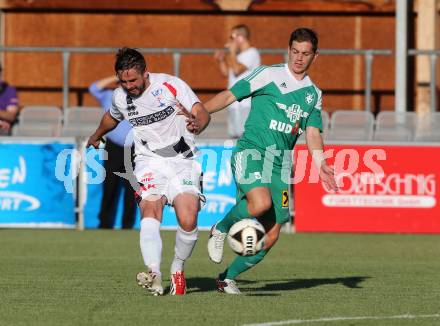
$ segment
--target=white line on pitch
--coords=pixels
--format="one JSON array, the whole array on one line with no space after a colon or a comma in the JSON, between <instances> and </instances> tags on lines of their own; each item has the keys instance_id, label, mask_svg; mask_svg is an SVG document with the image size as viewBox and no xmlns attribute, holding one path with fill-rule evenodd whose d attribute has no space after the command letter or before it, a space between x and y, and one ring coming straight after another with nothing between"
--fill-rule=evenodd
<instances>
[{"instance_id":1,"label":"white line on pitch","mask_svg":"<svg viewBox=\"0 0 440 326\"><path fill-rule=\"evenodd\" d=\"M440 318L440 314L422 315L418 315L404 314L406 315L386 316L371 316L337 317L332 317L313 319L296 319L280 321L275 321L262 323L248 324L244 324L241 326L273 326L277 325L300 324L312 323L325 322L345 321L358 320L375 320L398 319L410 319L433 318Z\"/></svg>"}]
</instances>

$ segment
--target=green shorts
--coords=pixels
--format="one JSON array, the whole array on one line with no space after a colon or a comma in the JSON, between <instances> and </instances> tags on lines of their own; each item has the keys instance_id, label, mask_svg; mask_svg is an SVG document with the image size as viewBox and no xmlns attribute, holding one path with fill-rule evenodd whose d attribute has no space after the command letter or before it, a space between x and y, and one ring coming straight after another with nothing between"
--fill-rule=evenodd
<instances>
[{"instance_id":1,"label":"green shorts","mask_svg":"<svg viewBox=\"0 0 440 326\"><path fill-rule=\"evenodd\" d=\"M272 168L272 164L265 163L264 156L258 150L236 148L232 155L231 164L232 170L237 186L237 202L245 197L249 191L257 187L265 187L270 189L272 200L272 208L262 216L263 219L272 220L279 224L283 224L290 221L289 204L288 189L289 185L281 179L281 169L276 167Z\"/></svg>"}]
</instances>

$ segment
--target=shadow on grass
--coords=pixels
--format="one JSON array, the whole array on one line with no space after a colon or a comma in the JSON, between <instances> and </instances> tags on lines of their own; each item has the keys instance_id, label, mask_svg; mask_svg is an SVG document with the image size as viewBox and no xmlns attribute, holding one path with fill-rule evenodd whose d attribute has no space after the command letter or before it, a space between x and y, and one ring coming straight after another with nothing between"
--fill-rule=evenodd
<instances>
[{"instance_id":1,"label":"shadow on grass","mask_svg":"<svg viewBox=\"0 0 440 326\"><path fill-rule=\"evenodd\" d=\"M365 280L372 277L367 276L353 276L349 277L325 278L298 279L288 280L259 280L253 281L241 279L237 281L239 288L245 292L250 291L260 292L261 291L290 291L303 289L307 289L324 285L335 285L339 284L352 289L359 289L363 287L359 285ZM191 278L187 278L188 293L216 291L216 283L215 278L195 277ZM248 294L249 295L262 296L266 296L269 294L260 293ZM260 283L264 283L264 285L260 287L252 286Z\"/></svg>"},{"instance_id":2,"label":"shadow on grass","mask_svg":"<svg viewBox=\"0 0 440 326\"><path fill-rule=\"evenodd\" d=\"M365 276L353 276L351 277L325 278L300 279L288 280L279 280L275 281L271 280L263 281L261 282L267 283L263 286L258 288L254 288L254 290L261 291L287 291L294 290L307 289L324 285L334 285L339 284L352 289L359 289L363 287L358 284L371 277Z\"/></svg>"}]
</instances>

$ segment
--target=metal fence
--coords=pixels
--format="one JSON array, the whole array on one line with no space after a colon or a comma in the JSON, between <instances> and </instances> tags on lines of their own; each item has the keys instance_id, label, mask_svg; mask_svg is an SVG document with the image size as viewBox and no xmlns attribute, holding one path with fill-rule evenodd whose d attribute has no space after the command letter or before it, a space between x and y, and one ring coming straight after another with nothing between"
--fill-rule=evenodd
<instances>
[{"instance_id":1,"label":"metal fence","mask_svg":"<svg viewBox=\"0 0 440 326\"><path fill-rule=\"evenodd\" d=\"M1 46L0 52L31 52L60 53L62 56L62 61L63 83L62 87L63 97L63 108L69 107L69 92L70 58L72 53L115 53L119 48L105 47L100 48L90 47L38 47L16 46ZM320 55L359 55L363 56L365 65L364 80L365 84L364 93L364 109L370 112L371 108L373 67L373 61L376 56L392 56L394 51L385 49L381 50L373 49L356 50L354 49L320 49ZM173 61L173 71L174 75L179 76L180 72L180 65L183 54L212 54L219 49L209 48L138 48L142 53L157 54L167 54L172 55ZM437 57L440 56L440 50L416 50L412 49L408 51L408 56L427 55L430 57L430 69L431 73L430 82L430 108L433 113L436 109L437 100L436 95L436 71ZM261 54L279 54L284 56L287 62L287 53L285 49L267 49L259 49Z\"/></svg>"}]
</instances>

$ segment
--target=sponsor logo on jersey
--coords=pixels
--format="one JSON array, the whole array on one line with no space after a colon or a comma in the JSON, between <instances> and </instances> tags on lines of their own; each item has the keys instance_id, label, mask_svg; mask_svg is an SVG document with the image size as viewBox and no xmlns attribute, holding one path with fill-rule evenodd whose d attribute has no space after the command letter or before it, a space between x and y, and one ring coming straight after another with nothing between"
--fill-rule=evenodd
<instances>
[{"instance_id":1,"label":"sponsor logo on jersey","mask_svg":"<svg viewBox=\"0 0 440 326\"><path fill-rule=\"evenodd\" d=\"M153 174L152 172L148 172L146 173L145 173L141 179L141 182L144 183L150 182L153 181L154 177L153 178Z\"/></svg>"},{"instance_id":2,"label":"sponsor logo on jersey","mask_svg":"<svg viewBox=\"0 0 440 326\"><path fill-rule=\"evenodd\" d=\"M306 103L310 105L313 102L314 98L314 94L309 92L306 92L306 96L305 99Z\"/></svg>"},{"instance_id":3,"label":"sponsor logo on jersey","mask_svg":"<svg viewBox=\"0 0 440 326\"><path fill-rule=\"evenodd\" d=\"M283 88L287 88L287 86L285 82L284 82L279 85L279 86Z\"/></svg>"},{"instance_id":4,"label":"sponsor logo on jersey","mask_svg":"<svg viewBox=\"0 0 440 326\"><path fill-rule=\"evenodd\" d=\"M290 133L294 135L298 133L299 135L303 133L303 131L299 126L299 122L298 122L293 126L287 123L279 121L272 119L269 125L269 129L281 132L288 134L290 134Z\"/></svg>"},{"instance_id":5,"label":"sponsor logo on jersey","mask_svg":"<svg viewBox=\"0 0 440 326\"><path fill-rule=\"evenodd\" d=\"M127 103L127 109L129 118L131 116L137 115L139 114L137 110L136 111L136 106L134 105L133 100L131 97L132 96L127 95L126 99Z\"/></svg>"},{"instance_id":6,"label":"sponsor logo on jersey","mask_svg":"<svg viewBox=\"0 0 440 326\"><path fill-rule=\"evenodd\" d=\"M156 189L156 185L154 184L145 184L141 186L140 185L140 189L143 191L147 191L152 188Z\"/></svg>"},{"instance_id":7,"label":"sponsor logo on jersey","mask_svg":"<svg viewBox=\"0 0 440 326\"><path fill-rule=\"evenodd\" d=\"M286 117L293 123L297 121L302 117L307 118L309 114L309 113L304 111L298 104L292 104L292 105L288 107L287 105L280 103L276 102L277 107L282 110L286 113Z\"/></svg>"},{"instance_id":8,"label":"sponsor logo on jersey","mask_svg":"<svg viewBox=\"0 0 440 326\"><path fill-rule=\"evenodd\" d=\"M183 179L182 184L185 185L193 185L193 182L191 180Z\"/></svg>"},{"instance_id":9,"label":"sponsor logo on jersey","mask_svg":"<svg viewBox=\"0 0 440 326\"><path fill-rule=\"evenodd\" d=\"M283 190L282 193L282 203L281 203L283 208L287 208L289 205L289 199L288 192L287 190Z\"/></svg>"},{"instance_id":10,"label":"sponsor logo on jersey","mask_svg":"<svg viewBox=\"0 0 440 326\"><path fill-rule=\"evenodd\" d=\"M142 126L149 125L153 123L161 121L165 119L174 113L175 109L173 107L169 106L162 110L149 115L130 119L129 120L132 126Z\"/></svg>"}]
</instances>

